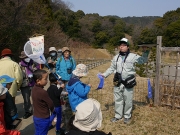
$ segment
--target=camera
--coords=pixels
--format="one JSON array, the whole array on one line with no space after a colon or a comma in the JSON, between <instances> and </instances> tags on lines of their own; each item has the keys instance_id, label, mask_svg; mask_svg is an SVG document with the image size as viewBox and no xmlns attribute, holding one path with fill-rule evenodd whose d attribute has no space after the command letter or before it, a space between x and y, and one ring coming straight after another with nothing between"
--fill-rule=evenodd
<instances>
[{"instance_id":1,"label":"camera","mask_svg":"<svg viewBox=\"0 0 180 135\"><path fill-rule=\"evenodd\" d=\"M33 82L33 75L31 74L28 75L28 80L29 82Z\"/></svg>"},{"instance_id":2,"label":"camera","mask_svg":"<svg viewBox=\"0 0 180 135\"><path fill-rule=\"evenodd\" d=\"M119 87L122 81L122 78L120 73L116 72L114 76L113 81L114 86L115 86Z\"/></svg>"},{"instance_id":3,"label":"camera","mask_svg":"<svg viewBox=\"0 0 180 135\"><path fill-rule=\"evenodd\" d=\"M68 68L67 71L68 74L71 74L72 73L72 69L70 68Z\"/></svg>"}]
</instances>

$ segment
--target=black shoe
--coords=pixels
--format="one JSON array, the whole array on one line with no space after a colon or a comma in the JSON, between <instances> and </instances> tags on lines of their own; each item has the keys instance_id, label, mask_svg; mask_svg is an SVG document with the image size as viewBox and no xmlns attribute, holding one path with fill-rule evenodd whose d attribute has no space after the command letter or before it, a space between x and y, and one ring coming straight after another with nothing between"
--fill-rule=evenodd
<instances>
[{"instance_id":1,"label":"black shoe","mask_svg":"<svg viewBox=\"0 0 180 135\"><path fill-rule=\"evenodd\" d=\"M27 119L28 118L33 114L28 112L24 114L26 115L23 116L23 119Z\"/></svg>"},{"instance_id":2,"label":"black shoe","mask_svg":"<svg viewBox=\"0 0 180 135\"><path fill-rule=\"evenodd\" d=\"M124 124L130 124L131 120L131 118L124 118Z\"/></svg>"},{"instance_id":3,"label":"black shoe","mask_svg":"<svg viewBox=\"0 0 180 135\"><path fill-rule=\"evenodd\" d=\"M119 118L119 119L115 117L111 119L111 122L116 122L120 120L122 120L122 118Z\"/></svg>"}]
</instances>

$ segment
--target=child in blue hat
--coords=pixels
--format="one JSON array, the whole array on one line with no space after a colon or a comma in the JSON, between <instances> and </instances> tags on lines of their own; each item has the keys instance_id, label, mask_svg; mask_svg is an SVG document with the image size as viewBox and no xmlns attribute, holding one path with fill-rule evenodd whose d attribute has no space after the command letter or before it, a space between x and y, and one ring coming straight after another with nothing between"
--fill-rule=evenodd
<instances>
[{"instance_id":1,"label":"child in blue hat","mask_svg":"<svg viewBox=\"0 0 180 135\"><path fill-rule=\"evenodd\" d=\"M18 118L18 115L16 106L10 93L7 90L6 94L6 98L2 100L4 103L4 117L6 125L6 129L12 129L12 124L14 120ZM3 86L9 90L13 81L14 81L14 78L12 78L7 75L4 75L0 76L0 82Z\"/></svg>"}]
</instances>

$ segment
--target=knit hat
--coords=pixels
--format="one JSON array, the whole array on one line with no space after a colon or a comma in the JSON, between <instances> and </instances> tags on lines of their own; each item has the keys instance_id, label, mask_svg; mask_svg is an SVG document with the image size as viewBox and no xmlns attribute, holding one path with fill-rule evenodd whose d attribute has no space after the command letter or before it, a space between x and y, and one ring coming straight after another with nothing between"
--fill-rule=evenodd
<instances>
[{"instance_id":1,"label":"knit hat","mask_svg":"<svg viewBox=\"0 0 180 135\"><path fill-rule=\"evenodd\" d=\"M77 76L86 76L88 72L87 66L83 64L78 64L76 67L75 71L74 69L72 73Z\"/></svg>"},{"instance_id":2,"label":"knit hat","mask_svg":"<svg viewBox=\"0 0 180 135\"><path fill-rule=\"evenodd\" d=\"M62 49L62 53L65 53L63 52L67 51L71 52L69 48L67 47L63 47Z\"/></svg>"},{"instance_id":3,"label":"knit hat","mask_svg":"<svg viewBox=\"0 0 180 135\"><path fill-rule=\"evenodd\" d=\"M57 52L56 48L54 47L50 47L49 50L49 52L53 51Z\"/></svg>"},{"instance_id":4,"label":"knit hat","mask_svg":"<svg viewBox=\"0 0 180 135\"><path fill-rule=\"evenodd\" d=\"M22 51L20 56L18 57L22 59L27 57L27 56L24 51Z\"/></svg>"},{"instance_id":5,"label":"knit hat","mask_svg":"<svg viewBox=\"0 0 180 135\"><path fill-rule=\"evenodd\" d=\"M102 121L102 113L100 108L100 104L97 100L93 99L88 99L84 101L79 104L76 108L75 118L73 122L73 125L79 129L86 132L95 131L96 129L101 127Z\"/></svg>"},{"instance_id":6,"label":"knit hat","mask_svg":"<svg viewBox=\"0 0 180 135\"><path fill-rule=\"evenodd\" d=\"M129 46L129 42L127 38L122 38L119 42L120 45L123 43L127 45L128 46Z\"/></svg>"},{"instance_id":7,"label":"knit hat","mask_svg":"<svg viewBox=\"0 0 180 135\"><path fill-rule=\"evenodd\" d=\"M0 96L4 95L8 90L9 89L5 88L0 82Z\"/></svg>"},{"instance_id":8,"label":"knit hat","mask_svg":"<svg viewBox=\"0 0 180 135\"><path fill-rule=\"evenodd\" d=\"M12 55L12 51L10 49L6 48L7 49L3 49L1 53L1 56L10 55Z\"/></svg>"},{"instance_id":9,"label":"knit hat","mask_svg":"<svg viewBox=\"0 0 180 135\"><path fill-rule=\"evenodd\" d=\"M5 88L6 86L6 84L9 83L13 82L15 79L10 77L7 75L3 75L1 76L0 77L0 82Z\"/></svg>"}]
</instances>

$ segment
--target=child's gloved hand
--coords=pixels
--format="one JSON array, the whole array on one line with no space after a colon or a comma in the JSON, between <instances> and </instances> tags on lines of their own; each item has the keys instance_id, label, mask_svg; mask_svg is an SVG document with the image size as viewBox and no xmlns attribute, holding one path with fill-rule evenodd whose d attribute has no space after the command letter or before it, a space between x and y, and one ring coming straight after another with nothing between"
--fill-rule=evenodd
<instances>
[{"instance_id":1,"label":"child's gloved hand","mask_svg":"<svg viewBox=\"0 0 180 135\"><path fill-rule=\"evenodd\" d=\"M88 86L92 87L91 83L90 85L89 83Z\"/></svg>"}]
</instances>

